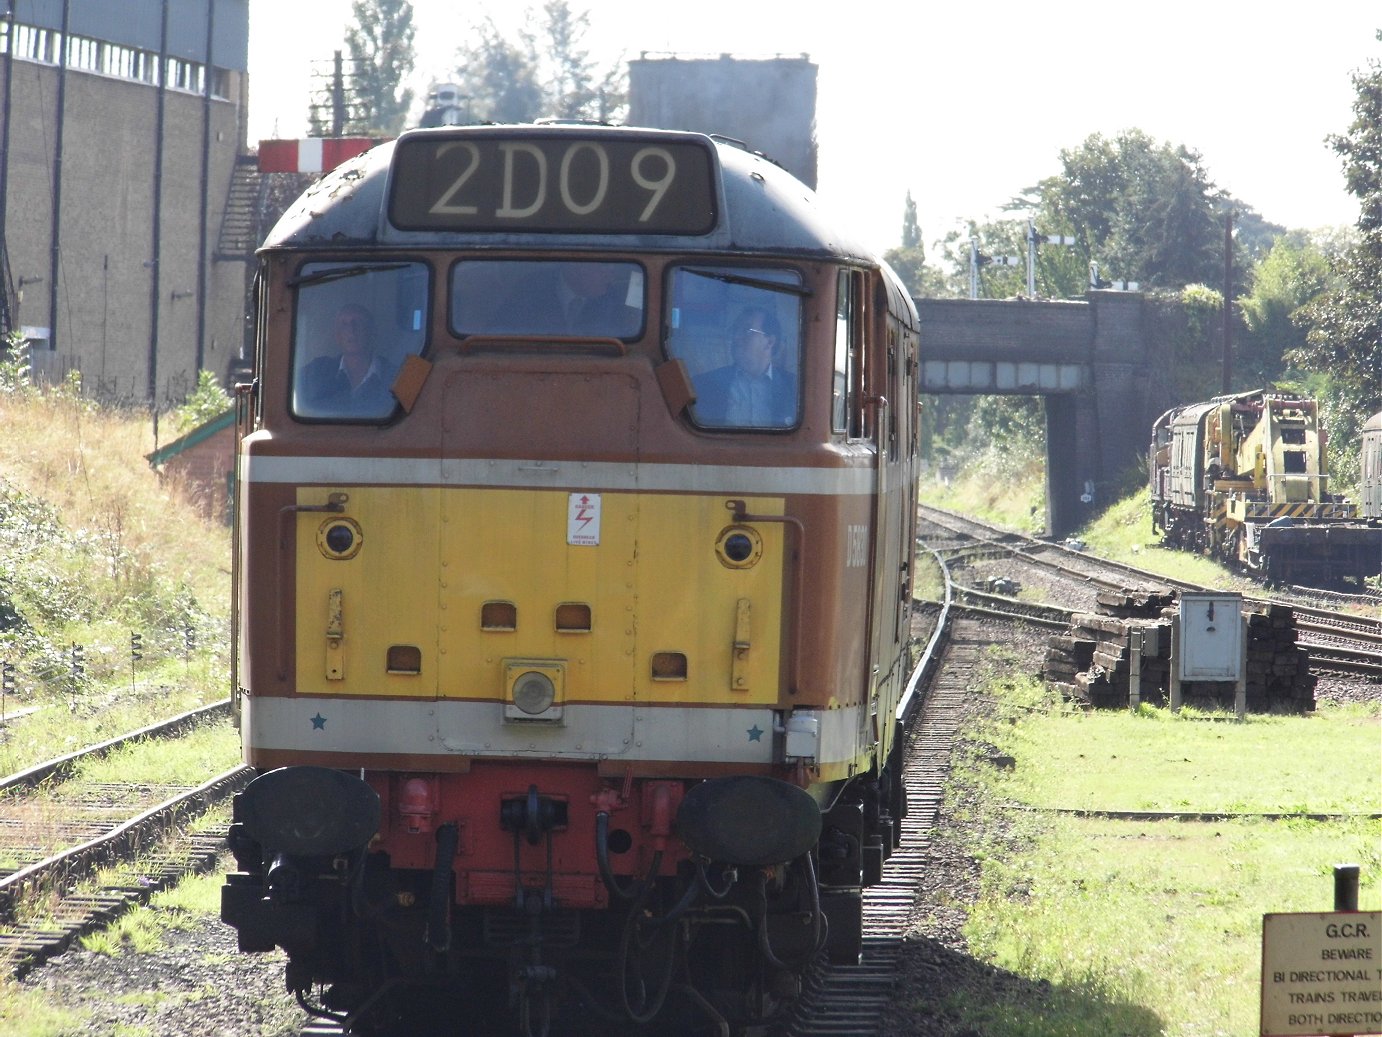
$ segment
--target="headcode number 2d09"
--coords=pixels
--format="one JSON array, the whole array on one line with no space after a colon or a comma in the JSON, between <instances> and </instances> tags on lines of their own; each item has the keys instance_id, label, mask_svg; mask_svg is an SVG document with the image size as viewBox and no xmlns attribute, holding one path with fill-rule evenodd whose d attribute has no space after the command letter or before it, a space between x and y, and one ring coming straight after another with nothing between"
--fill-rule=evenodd
<instances>
[{"instance_id":1,"label":"headcode number 2d09","mask_svg":"<svg viewBox=\"0 0 1382 1037\"><path fill-rule=\"evenodd\" d=\"M528 142L508 142L498 145L503 156L502 205L494 211L496 216L521 220L535 215L548 203L549 173L547 156L543 150ZM556 180L561 203L572 215L583 216L598 210L606 201L610 184L610 159L606 149L595 141L570 144L562 155ZM628 171L631 181L651 194L638 219L644 223L653 215L675 178L677 162L664 147L644 147L633 154ZM434 214L478 214L478 206L455 203L455 199L474 176L481 163L480 149L472 142L450 142L437 149L438 159L453 148L464 150L469 162L440 198L428 210ZM574 162L583 152L589 153L599 171L593 183L584 185L588 198L578 199L573 187L571 170ZM516 199L515 171L523 156L532 160L537 175L528 198Z\"/></svg>"},{"instance_id":2,"label":"headcode number 2d09","mask_svg":"<svg viewBox=\"0 0 1382 1037\"><path fill-rule=\"evenodd\" d=\"M705 151L698 146L624 141L480 138L416 142L397 161L391 210L396 226L462 230L483 230L701 233L708 229L714 208Z\"/></svg>"}]
</instances>

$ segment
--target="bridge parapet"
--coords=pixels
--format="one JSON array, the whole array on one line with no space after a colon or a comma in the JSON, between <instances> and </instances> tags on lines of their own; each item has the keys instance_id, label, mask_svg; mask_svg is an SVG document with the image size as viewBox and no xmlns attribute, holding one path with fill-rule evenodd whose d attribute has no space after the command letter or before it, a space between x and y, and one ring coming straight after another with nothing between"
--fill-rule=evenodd
<instances>
[{"instance_id":1,"label":"bridge parapet","mask_svg":"<svg viewBox=\"0 0 1382 1037\"><path fill-rule=\"evenodd\" d=\"M1148 414L1145 388L1149 346L1144 331L1143 294L1092 290L1083 301L916 299L920 325L922 395L1039 395L1044 397L1047 422L1047 531L1062 536L1078 527L1100 496L1099 486L1110 484L1142 454L1154 415Z\"/></svg>"},{"instance_id":2,"label":"bridge parapet","mask_svg":"<svg viewBox=\"0 0 1382 1037\"><path fill-rule=\"evenodd\" d=\"M918 299L917 303L925 345L921 373L922 392L929 394L1045 394L1081 392L1092 385L1091 363L1094 352L1093 320L1086 302L1054 302Z\"/></svg>"}]
</instances>

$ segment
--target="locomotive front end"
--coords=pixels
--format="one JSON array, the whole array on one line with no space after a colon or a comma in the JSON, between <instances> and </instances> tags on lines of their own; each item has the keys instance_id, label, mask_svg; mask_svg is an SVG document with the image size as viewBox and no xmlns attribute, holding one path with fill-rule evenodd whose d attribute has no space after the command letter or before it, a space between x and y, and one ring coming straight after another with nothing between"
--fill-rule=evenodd
<instances>
[{"instance_id":1,"label":"locomotive front end","mask_svg":"<svg viewBox=\"0 0 1382 1037\"><path fill-rule=\"evenodd\" d=\"M695 1011L741 1021L768 1015L818 950L858 957L860 889L893 846L900 785L893 713L907 677L912 413L865 400L913 396L915 313L882 288L884 272L793 225L796 183L763 162L691 134L539 127L413 132L333 175L288 213L263 253L256 395L242 428L237 526L238 690L245 758L260 774L236 802L222 912L245 950L285 949L289 984L306 1006L367 1032L382 1000L414 986L516 1010L524 1027L564 1004L596 1005L621 1025L653 1019L675 984L701 991Z\"/></svg>"}]
</instances>

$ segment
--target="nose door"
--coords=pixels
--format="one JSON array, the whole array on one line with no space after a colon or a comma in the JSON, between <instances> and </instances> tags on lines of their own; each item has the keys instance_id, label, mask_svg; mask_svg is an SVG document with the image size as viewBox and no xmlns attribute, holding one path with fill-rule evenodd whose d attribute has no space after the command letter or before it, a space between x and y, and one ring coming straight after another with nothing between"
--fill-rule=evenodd
<instances>
[{"instance_id":1,"label":"nose door","mask_svg":"<svg viewBox=\"0 0 1382 1037\"><path fill-rule=\"evenodd\" d=\"M638 499L639 386L628 376L488 367L452 373L446 383L440 524L438 736L445 750L470 755L618 756L628 753L633 742Z\"/></svg>"}]
</instances>

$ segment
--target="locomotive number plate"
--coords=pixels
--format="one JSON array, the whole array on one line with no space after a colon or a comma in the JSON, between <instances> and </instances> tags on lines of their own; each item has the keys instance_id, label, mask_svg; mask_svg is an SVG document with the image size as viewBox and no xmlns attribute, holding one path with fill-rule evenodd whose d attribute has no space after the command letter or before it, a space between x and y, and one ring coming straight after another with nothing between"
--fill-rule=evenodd
<instances>
[{"instance_id":1,"label":"locomotive number plate","mask_svg":"<svg viewBox=\"0 0 1382 1037\"><path fill-rule=\"evenodd\" d=\"M715 227L716 210L710 149L695 142L648 137L621 139L596 135L522 135L483 133L455 136L430 134L401 138L396 145L389 191L389 219L394 226L410 230L688 234L705 234Z\"/></svg>"}]
</instances>

